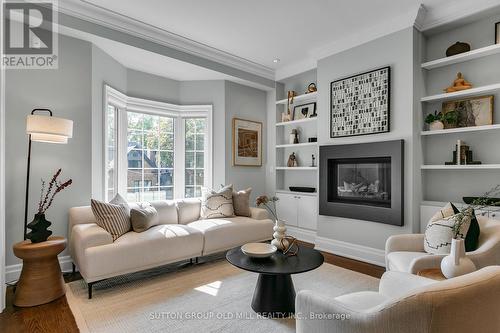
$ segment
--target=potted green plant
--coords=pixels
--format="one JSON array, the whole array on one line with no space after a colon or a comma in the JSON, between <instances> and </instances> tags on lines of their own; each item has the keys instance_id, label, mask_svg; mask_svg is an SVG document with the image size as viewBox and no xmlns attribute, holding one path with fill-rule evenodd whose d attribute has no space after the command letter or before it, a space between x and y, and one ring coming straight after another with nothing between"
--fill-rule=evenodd
<instances>
[{"instance_id":1,"label":"potted green plant","mask_svg":"<svg viewBox=\"0 0 500 333\"><path fill-rule=\"evenodd\" d=\"M451 111L444 114L435 110L434 113L428 114L424 121L429 125L429 130L432 131L437 130L441 130L445 128L445 123L447 128L451 128L456 127L458 120L458 116L456 111Z\"/></svg>"}]
</instances>

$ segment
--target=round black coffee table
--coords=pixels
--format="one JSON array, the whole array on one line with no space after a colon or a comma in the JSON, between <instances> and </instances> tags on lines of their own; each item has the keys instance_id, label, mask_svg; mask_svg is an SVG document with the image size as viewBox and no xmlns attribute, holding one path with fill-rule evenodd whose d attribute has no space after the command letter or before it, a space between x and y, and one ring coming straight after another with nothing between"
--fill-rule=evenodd
<instances>
[{"instance_id":1,"label":"round black coffee table","mask_svg":"<svg viewBox=\"0 0 500 333\"><path fill-rule=\"evenodd\" d=\"M306 272L312 270L321 266L324 260L323 256L319 251L301 246L296 256L287 256L278 251L268 258L252 258L244 254L239 247L227 251L226 260L233 265L244 270L259 273L258 280L255 289L251 306L254 311L262 315L274 317L287 317L295 312L295 291L291 275Z\"/></svg>"}]
</instances>

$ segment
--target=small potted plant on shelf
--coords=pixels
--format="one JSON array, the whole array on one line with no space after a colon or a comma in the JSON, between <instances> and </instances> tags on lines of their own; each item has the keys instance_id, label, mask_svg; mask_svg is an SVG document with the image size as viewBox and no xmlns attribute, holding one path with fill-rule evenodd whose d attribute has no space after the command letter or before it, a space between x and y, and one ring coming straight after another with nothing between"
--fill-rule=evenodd
<instances>
[{"instance_id":1,"label":"small potted plant on shelf","mask_svg":"<svg viewBox=\"0 0 500 333\"><path fill-rule=\"evenodd\" d=\"M444 114L441 112L438 113L437 110L425 117L425 121L429 126L429 130L431 131L444 129L446 123L446 128L452 128L456 127L458 120L458 116L456 111L451 111Z\"/></svg>"}]
</instances>

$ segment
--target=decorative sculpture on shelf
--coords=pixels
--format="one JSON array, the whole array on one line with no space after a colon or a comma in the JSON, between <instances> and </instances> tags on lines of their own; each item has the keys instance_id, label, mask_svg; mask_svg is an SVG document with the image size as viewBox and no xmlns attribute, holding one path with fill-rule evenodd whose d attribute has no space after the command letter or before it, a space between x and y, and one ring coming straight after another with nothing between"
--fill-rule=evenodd
<instances>
[{"instance_id":1,"label":"decorative sculpture on shelf","mask_svg":"<svg viewBox=\"0 0 500 333\"><path fill-rule=\"evenodd\" d=\"M298 95L297 94L295 91L288 91L287 94L287 111L282 113L282 122L292 121L292 112L290 108L290 105L293 104L293 98Z\"/></svg>"},{"instance_id":2,"label":"decorative sculpture on shelf","mask_svg":"<svg viewBox=\"0 0 500 333\"><path fill-rule=\"evenodd\" d=\"M316 84L313 82L308 85L307 90L305 93L307 94L309 93L316 92L317 90Z\"/></svg>"},{"instance_id":3,"label":"decorative sculpture on shelf","mask_svg":"<svg viewBox=\"0 0 500 333\"><path fill-rule=\"evenodd\" d=\"M315 163L315 159L316 159L314 154L312 154L312 160L311 167L316 167Z\"/></svg>"},{"instance_id":4,"label":"decorative sculpture on shelf","mask_svg":"<svg viewBox=\"0 0 500 333\"><path fill-rule=\"evenodd\" d=\"M457 77L453 82L452 86L451 86L447 88L443 90L448 93L460 91L470 89L472 88L472 84L465 80L461 72L457 72Z\"/></svg>"},{"instance_id":5,"label":"decorative sculpture on shelf","mask_svg":"<svg viewBox=\"0 0 500 333\"><path fill-rule=\"evenodd\" d=\"M297 159L295 154L293 151L292 154L289 156L287 164L288 167L297 167L298 165Z\"/></svg>"}]
</instances>

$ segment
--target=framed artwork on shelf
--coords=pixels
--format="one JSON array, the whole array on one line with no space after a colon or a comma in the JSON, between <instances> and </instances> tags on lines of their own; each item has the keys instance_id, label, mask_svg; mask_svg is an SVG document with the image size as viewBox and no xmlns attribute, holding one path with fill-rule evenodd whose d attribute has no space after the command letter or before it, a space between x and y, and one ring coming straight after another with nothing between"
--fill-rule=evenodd
<instances>
[{"instance_id":1,"label":"framed artwork on shelf","mask_svg":"<svg viewBox=\"0 0 500 333\"><path fill-rule=\"evenodd\" d=\"M330 137L335 138L390 132L390 66L385 67L341 79L331 82L330 115Z\"/></svg>"},{"instance_id":2,"label":"framed artwork on shelf","mask_svg":"<svg viewBox=\"0 0 500 333\"><path fill-rule=\"evenodd\" d=\"M442 107L442 113L445 114L454 111L457 113L457 122L456 127L469 127L487 125L493 125L493 111L494 95L489 95L487 96L481 96L458 100L443 102ZM449 128L452 127L445 123L445 128Z\"/></svg>"},{"instance_id":3,"label":"framed artwork on shelf","mask_svg":"<svg viewBox=\"0 0 500 333\"><path fill-rule=\"evenodd\" d=\"M495 25L495 44L500 44L500 22L497 22Z\"/></svg>"},{"instance_id":4,"label":"framed artwork on shelf","mask_svg":"<svg viewBox=\"0 0 500 333\"><path fill-rule=\"evenodd\" d=\"M233 166L262 166L262 123L254 121L246 120L237 118L233 118L232 157Z\"/></svg>"},{"instance_id":5,"label":"framed artwork on shelf","mask_svg":"<svg viewBox=\"0 0 500 333\"><path fill-rule=\"evenodd\" d=\"M295 106L293 112L293 120L298 120L313 117L317 116L316 115L316 102L311 102L311 103Z\"/></svg>"}]
</instances>

